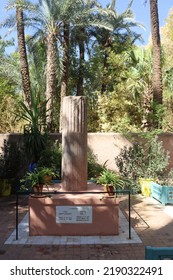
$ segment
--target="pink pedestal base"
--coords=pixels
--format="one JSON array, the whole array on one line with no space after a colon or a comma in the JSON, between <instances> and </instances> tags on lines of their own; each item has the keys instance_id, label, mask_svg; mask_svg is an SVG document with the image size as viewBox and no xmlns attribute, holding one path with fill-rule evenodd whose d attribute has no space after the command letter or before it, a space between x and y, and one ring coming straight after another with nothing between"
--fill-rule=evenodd
<instances>
[{"instance_id":1,"label":"pink pedestal base","mask_svg":"<svg viewBox=\"0 0 173 280\"><path fill-rule=\"evenodd\" d=\"M94 184L88 184L88 192L93 190L96 194L56 194L51 196L51 198L47 197L41 198L29 198L29 232L30 236L61 236L80 235L84 236L101 235L105 236L108 235L118 235L119 231L119 208L117 199L108 197L103 194L97 194L98 190L99 191L104 191L101 187ZM70 208L74 212L79 210L79 216L73 218L70 212ZM87 210L89 207L89 213ZM68 209L66 212L66 208Z\"/></svg>"}]
</instances>

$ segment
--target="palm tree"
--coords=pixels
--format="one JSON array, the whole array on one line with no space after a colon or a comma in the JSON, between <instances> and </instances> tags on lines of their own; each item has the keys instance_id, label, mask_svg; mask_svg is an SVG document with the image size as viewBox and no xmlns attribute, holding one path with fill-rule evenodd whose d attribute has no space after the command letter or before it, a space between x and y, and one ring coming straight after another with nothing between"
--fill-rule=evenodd
<instances>
[{"instance_id":1,"label":"palm tree","mask_svg":"<svg viewBox=\"0 0 173 280\"><path fill-rule=\"evenodd\" d=\"M83 95L84 68L85 41L88 35L85 28L93 25L98 26L103 26L102 22L96 18L96 15L103 12L96 0L67 0L63 2L63 6L61 2L62 9L60 9L61 12L60 17L62 21L63 31L61 34L63 39L60 40L63 46L63 64L61 84L61 90L60 97L61 101L60 110L60 132L63 124L61 123L62 117L62 110L63 100L64 96L68 95L69 60L70 40L74 33L79 34L75 38L79 47L79 69L77 87L77 95ZM104 27L109 28L110 30L110 25L104 23Z\"/></svg>"},{"instance_id":2,"label":"palm tree","mask_svg":"<svg viewBox=\"0 0 173 280\"><path fill-rule=\"evenodd\" d=\"M131 64L129 68L127 82L128 87L127 88L131 93L136 101L139 107L139 111L142 113L141 120L142 122L141 127L144 132L151 130L152 126L152 121L151 123L152 115L152 92L151 88L152 82L152 56L151 51L150 49L146 50L141 48L133 48L130 54L130 58Z\"/></svg>"},{"instance_id":3,"label":"palm tree","mask_svg":"<svg viewBox=\"0 0 173 280\"><path fill-rule=\"evenodd\" d=\"M32 26L36 28L37 30L32 39L40 37L45 40L47 48L47 55L46 78L46 88L47 110L48 111L47 118L47 123L49 127L50 131L53 131L53 105L56 94L56 86L57 82L56 77L57 63L56 65L57 57L57 52L62 50L61 48L63 45L63 53L61 52L63 63L61 79L61 90L60 94L61 102L61 109L62 105L63 97L68 94L68 76L69 54L69 35L70 31L69 29L70 25L80 24L79 23L81 20L81 4L84 2L81 0L61 0L57 2L50 0L39 0L39 5L37 5L36 14L35 18L30 19Z\"/></svg>"},{"instance_id":4,"label":"palm tree","mask_svg":"<svg viewBox=\"0 0 173 280\"><path fill-rule=\"evenodd\" d=\"M102 95L106 90L107 84L106 82L107 78L108 63L109 51L113 46L115 42L122 42L122 45L125 45L125 42L131 40L132 45L136 39L140 39L140 35L131 30L131 28L138 26L142 27L142 24L138 23L134 21L134 17L132 12L131 7L133 0L130 0L128 5L124 12L120 14L118 14L115 7L116 3L116 0L112 0L110 4L107 7L107 11L108 15L106 20L108 21L111 26L112 24L112 32L109 31L105 29L98 29L96 28L95 32L95 36L101 48L103 55L103 68L102 87L101 91Z\"/></svg>"},{"instance_id":5,"label":"palm tree","mask_svg":"<svg viewBox=\"0 0 173 280\"><path fill-rule=\"evenodd\" d=\"M29 106L30 108L31 104L30 87L30 82L29 69L27 57L26 47L25 40L24 24L23 15L23 11L22 7L18 6L16 6L16 15L17 29L18 47L19 54L20 60L20 67L22 78L23 89L25 100Z\"/></svg>"},{"instance_id":6,"label":"palm tree","mask_svg":"<svg viewBox=\"0 0 173 280\"><path fill-rule=\"evenodd\" d=\"M46 89L45 96L47 101L46 105L47 115L47 125L50 132L53 132L54 128L53 127L53 111L54 101L56 94L57 75L56 77L57 70L57 43L59 32L60 34L61 23L58 17L59 16L57 3L51 0L39 0L39 4L35 5L35 9L33 12L32 17L29 18L30 25L36 30L30 39L33 43L33 47L35 46L34 43L38 44L38 41L43 42L46 46Z\"/></svg>"},{"instance_id":7,"label":"palm tree","mask_svg":"<svg viewBox=\"0 0 173 280\"><path fill-rule=\"evenodd\" d=\"M63 130L62 129L62 118L63 98L68 95L68 85L69 67L69 31L69 23L65 23L64 21L63 26L63 47L64 51L63 60L63 65L61 81L60 98L60 112L59 127L59 131Z\"/></svg>"},{"instance_id":8,"label":"palm tree","mask_svg":"<svg viewBox=\"0 0 173 280\"><path fill-rule=\"evenodd\" d=\"M23 93L25 102L29 107L31 106L30 87L30 79L28 62L26 48L25 36L24 23L24 15L23 11L26 7L29 4L24 0L10 0L8 7L7 5L7 10L9 10L15 8L16 10L16 20L14 20L14 17L7 18L2 25L3 27L14 28L16 24L17 29L18 47L19 56L20 60L20 68L22 79Z\"/></svg>"},{"instance_id":9,"label":"palm tree","mask_svg":"<svg viewBox=\"0 0 173 280\"><path fill-rule=\"evenodd\" d=\"M95 25L99 27L101 24L101 20L97 21L97 12L101 13L102 11L100 6L97 1L93 0L89 0L87 1L82 1L84 2L81 7L81 20L80 20L82 24L78 25L75 29L75 38L79 48L79 66L78 70L77 91L77 96L81 96L84 94L83 89L84 77L85 65L84 67L85 61L85 45L89 39L89 32L87 32L87 28L91 26ZM93 17L93 12L95 12L95 14Z\"/></svg>"},{"instance_id":10,"label":"palm tree","mask_svg":"<svg viewBox=\"0 0 173 280\"><path fill-rule=\"evenodd\" d=\"M78 6L75 13L73 17L70 21L72 24L70 30L71 39L70 43L70 50L76 53L77 57L74 61L78 63L78 67L76 67L77 77L75 77L76 83L75 82L76 87L75 91L76 95L80 96L84 94L84 78L86 73L85 70L85 61L86 51L89 50L88 46L90 42L90 38L93 37L93 31L91 34L91 30L95 27L112 31L112 26L107 20L109 15L107 9L103 9L99 3L95 0L83 0L78 2Z\"/></svg>"},{"instance_id":11,"label":"palm tree","mask_svg":"<svg viewBox=\"0 0 173 280\"><path fill-rule=\"evenodd\" d=\"M57 36L61 23L60 21L57 22L57 7L52 0L39 0L39 5L33 4L31 2L24 0L11 0L8 9L16 7L16 16L18 35L18 39L20 60L20 64L22 76L24 92L28 104L31 105L30 88L30 84L28 64L27 56L26 51L26 45L24 31L24 24L29 26L34 27L38 30L31 38L33 41L39 37L46 43L47 47L47 58L46 81L46 98L48 101L46 106L48 111L47 118L47 123L52 131L52 123L53 114L52 116L53 100L55 95L56 75L56 68L57 44ZM4 27L10 27L15 25L15 20L11 18L4 23ZM24 17L23 13L23 9L32 12Z\"/></svg>"},{"instance_id":12,"label":"palm tree","mask_svg":"<svg viewBox=\"0 0 173 280\"><path fill-rule=\"evenodd\" d=\"M30 71L31 86L31 90L34 89L35 89L35 91L40 93L41 98L45 98L46 82L45 75L46 75L45 71L46 67L46 48L45 43L40 41L36 42L33 42L28 35L26 41L28 53L28 59Z\"/></svg>"},{"instance_id":13,"label":"palm tree","mask_svg":"<svg viewBox=\"0 0 173 280\"><path fill-rule=\"evenodd\" d=\"M153 70L152 79L152 90L153 96L154 112L154 116L155 114L156 116L157 112L158 105L162 105L162 74L161 55L161 45L160 38L159 25L158 6L158 0L150 0L150 14L151 26L151 30L153 49L153 60L152 65ZM155 122L154 126L157 128L159 125L157 120L155 118L154 122Z\"/></svg>"}]
</instances>

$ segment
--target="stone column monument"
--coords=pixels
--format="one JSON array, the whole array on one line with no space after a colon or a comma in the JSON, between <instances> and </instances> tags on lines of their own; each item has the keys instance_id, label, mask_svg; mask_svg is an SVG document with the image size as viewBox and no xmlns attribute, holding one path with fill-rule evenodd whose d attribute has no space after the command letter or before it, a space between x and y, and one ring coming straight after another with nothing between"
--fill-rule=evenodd
<instances>
[{"instance_id":1,"label":"stone column monument","mask_svg":"<svg viewBox=\"0 0 173 280\"><path fill-rule=\"evenodd\" d=\"M119 210L118 201L114 197L111 199L103 199L103 194L98 193L98 191L102 190L101 187L92 183L87 185L87 145L86 98L82 96L78 97L70 97L72 96L63 98L63 119L62 142L63 149L62 160L62 187L65 192L64 194L56 194L50 197L40 198L29 198L29 234L32 236L57 236L97 236L115 235L119 234ZM79 191L79 194L74 194L73 191ZM86 191L87 192L81 195L81 191ZM90 194L92 190L95 194ZM68 191L72 192L69 195Z\"/></svg>"},{"instance_id":2,"label":"stone column monument","mask_svg":"<svg viewBox=\"0 0 173 280\"><path fill-rule=\"evenodd\" d=\"M62 139L62 186L64 190L68 191L72 191L87 190L87 128L86 105L86 97L82 96L67 96L69 97L64 97L63 102L63 116Z\"/></svg>"}]
</instances>

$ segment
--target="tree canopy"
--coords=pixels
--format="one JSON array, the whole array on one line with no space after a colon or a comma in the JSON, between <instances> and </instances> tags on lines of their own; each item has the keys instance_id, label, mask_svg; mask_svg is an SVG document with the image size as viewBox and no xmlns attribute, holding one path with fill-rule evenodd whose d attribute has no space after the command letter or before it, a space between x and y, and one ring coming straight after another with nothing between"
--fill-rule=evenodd
<instances>
[{"instance_id":1,"label":"tree canopy","mask_svg":"<svg viewBox=\"0 0 173 280\"><path fill-rule=\"evenodd\" d=\"M141 23L135 22L131 6L133 1L129 1L127 8L120 15L115 8L116 1L112 0L105 9L95 0L69 0L61 1L41 0L37 1L13 0L8 7L15 7L12 14L2 23L0 27L17 28L18 34L23 32L23 37L18 36L18 49L8 56L5 51L7 46L14 43L0 38L0 85L1 113L1 132L21 131L24 123L20 120L15 118L15 114L22 99L30 111L34 110L30 101L34 92L38 99L38 106L44 105L45 119L50 132L58 132L61 128L61 110L63 97L67 95L87 95L88 107L88 131L107 131L121 132L128 131L146 131L154 129L156 123L164 130L170 130L173 122L172 116L173 62L172 52L173 48L173 13L171 9L165 25L161 30L162 65L163 89L163 102L158 103L162 106L156 108L153 102L153 45L142 47L137 46L141 36L135 30L136 26L142 27ZM28 73L21 69L26 69L28 63ZM19 17L18 11L23 14ZM29 93L29 99L25 98Z\"/></svg>"}]
</instances>

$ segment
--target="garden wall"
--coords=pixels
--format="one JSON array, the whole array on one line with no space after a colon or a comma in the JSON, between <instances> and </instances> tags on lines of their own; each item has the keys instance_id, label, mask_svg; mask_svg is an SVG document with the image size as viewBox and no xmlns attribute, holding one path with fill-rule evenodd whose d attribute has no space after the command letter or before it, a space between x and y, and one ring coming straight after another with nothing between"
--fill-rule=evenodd
<instances>
[{"instance_id":1,"label":"garden wall","mask_svg":"<svg viewBox=\"0 0 173 280\"><path fill-rule=\"evenodd\" d=\"M118 133L88 133L88 147L97 157L99 163L104 164L107 160L107 167L113 170L116 170L115 159L114 161L115 157L119 154L121 148L125 146L130 146L134 141L138 141L139 139L138 134L131 134L125 135ZM170 167L172 167L173 169L173 133L164 133L159 135L159 139L163 141L163 144L164 148L170 152ZM11 141L11 142L22 141L22 135L20 134L0 134L0 149L3 145L3 142L5 139ZM52 134L51 133L51 137L54 141L58 140L61 141L61 134L56 133Z\"/></svg>"}]
</instances>

